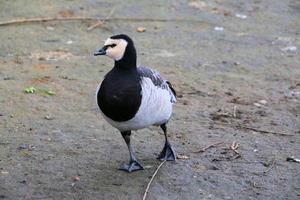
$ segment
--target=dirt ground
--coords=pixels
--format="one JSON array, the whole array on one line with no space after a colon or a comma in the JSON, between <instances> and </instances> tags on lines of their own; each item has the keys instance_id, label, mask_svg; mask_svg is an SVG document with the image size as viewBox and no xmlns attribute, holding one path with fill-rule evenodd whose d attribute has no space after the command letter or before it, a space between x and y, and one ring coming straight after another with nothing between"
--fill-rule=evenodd
<instances>
[{"instance_id":1,"label":"dirt ground","mask_svg":"<svg viewBox=\"0 0 300 200\"><path fill-rule=\"evenodd\" d=\"M0 0L0 22L23 18L56 17L75 17L80 16L109 19L101 26L87 31L97 20L53 21L37 23L15 24L0 27L0 199L141 199L150 179L160 162L155 159L163 146L164 139L161 130L156 126L133 133L133 143L139 159L146 169L130 174L117 170L120 164L128 161L127 148L119 132L108 124L97 111L94 95L98 84L114 64L109 58L93 56L93 52L99 48L107 37L119 33L126 33L134 39L138 52L138 62L156 69L173 84L179 96L169 128L170 139L179 157L177 163L169 162L164 164L151 185L147 198L160 200L175 199L300 199L300 163L286 160L290 157L300 158L300 19L300 0L248 0L146 1L86 1L72 0L58 1ZM213 143L220 143L202 152L194 153ZM24 93L25 89L31 87L37 90L33 93ZM136 32L139 26L147 28L145 32ZM230 149L233 142L238 144L237 150Z\"/></svg>"}]
</instances>

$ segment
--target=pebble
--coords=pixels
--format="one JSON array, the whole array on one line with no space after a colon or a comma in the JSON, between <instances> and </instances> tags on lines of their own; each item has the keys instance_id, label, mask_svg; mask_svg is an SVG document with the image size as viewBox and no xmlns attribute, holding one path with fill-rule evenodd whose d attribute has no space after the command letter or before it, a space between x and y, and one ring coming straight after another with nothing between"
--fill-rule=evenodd
<instances>
[{"instance_id":1,"label":"pebble","mask_svg":"<svg viewBox=\"0 0 300 200\"><path fill-rule=\"evenodd\" d=\"M259 103L264 105L268 103L267 102L266 100L260 100Z\"/></svg>"},{"instance_id":2,"label":"pebble","mask_svg":"<svg viewBox=\"0 0 300 200\"><path fill-rule=\"evenodd\" d=\"M20 150L24 150L27 149L25 150L31 151L36 148L34 147L36 146L29 144L30 145L26 144L20 144L22 145L18 145L20 146L16 149Z\"/></svg>"},{"instance_id":3,"label":"pebble","mask_svg":"<svg viewBox=\"0 0 300 200\"><path fill-rule=\"evenodd\" d=\"M213 28L215 29L213 30L218 31L224 31L224 27L221 27L217 26Z\"/></svg>"},{"instance_id":4,"label":"pebble","mask_svg":"<svg viewBox=\"0 0 300 200\"><path fill-rule=\"evenodd\" d=\"M247 17L247 15L236 13L238 14L235 14L236 17L242 19L246 19Z\"/></svg>"},{"instance_id":5,"label":"pebble","mask_svg":"<svg viewBox=\"0 0 300 200\"><path fill-rule=\"evenodd\" d=\"M18 150L27 149L28 147L28 145L26 144L21 144L18 148Z\"/></svg>"},{"instance_id":6,"label":"pebble","mask_svg":"<svg viewBox=\"0 0 300 200\"><path fill-rule=\"evenodd\" d=\"M295 46L289 46L285 47L281 49L282 51L291 52L297 51L297 47Z\"/></svg>"},{"instance_id":7,"label":"pebble","mask_svg":"<svg viewBox=\"0 0 300 200\"><path fill-rule=\"evenodd\" d=\"M47 26L46 29L51 31L54 30L54 27L50 26Z\"/></svg>"},{"instance_id":8,"label":"pebble","mask_svg":"<svg viewBox=\"0 0 300 200\"><path fill-rule=\"evenodd\" d=\"M1 174L4 175L8 175L10 173L7 171L1 171Z\"/></svg>"},{"instance_id":9,"label":"pebble","mask_svg":"<svg viewBox=\"0 0 300 200\"><path fill-rule=\"evenodd\" d=\"M185 155L177 155L177 159L189 159L189 157Z\"/></svg>"},{"instance_id":10,"label":"pebble","mask_svg":"<svg viewBox=\"0 0 300 200\"><path fill-rule=\"evenodd\" d=\"M53 120L54 118L54 117L50 115L46 115L44 118L47 120Z\"/></svg>"},{"instance_id":11,"label":"pebble","mask_svg":"<svg viewBox=\"0 0 300 200\"><path fill-rule=\"evenodd\" d=\"M78 176L74 176L73 179L75 181L80 181L80 177Z\"/></svg>"},{"instance_id":12,"label":"pebble","mask_svg":"<svg viewBox=\"0 0 300 200\"><path fill-rule=\"evenodd\" d=\"M146 28L141 26L137 28L136 31L142 33L140 32L145 32L146 30Z\"/></svg>"},{"instance_id":13,"label":"pebble","mask_svg":"<svg viewBox=\"0 0 300 200\"><path fill-rule=\"evenodd\" d=\"M258 103L257 103L252 104L258 107L261 107L262 105Z\"/></svg>"},{"instance_id":14,"label":"pebble","mask_svg":"<svg viewBox=\"0 0 300 200\"><path fill-rule=\"evenodd\" d=\"M13 80L15 78L11 77L4 77L3 80Z\"/></svg>"}]
</instances>

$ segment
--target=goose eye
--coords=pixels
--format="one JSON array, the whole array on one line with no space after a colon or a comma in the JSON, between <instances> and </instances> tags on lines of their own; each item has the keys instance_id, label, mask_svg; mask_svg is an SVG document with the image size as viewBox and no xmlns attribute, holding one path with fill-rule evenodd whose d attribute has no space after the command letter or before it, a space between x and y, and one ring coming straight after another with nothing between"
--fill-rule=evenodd
<instances>
[{"instance_id":1,"label":"goose eye","mask_svg":"<svg viewBox=\"0 0 300 200\"><path fill-rule=\"evenodd\" d=\"M110 47L112 48L116 46L116 44L111 44Z\"/></svg>"}]
</instances>

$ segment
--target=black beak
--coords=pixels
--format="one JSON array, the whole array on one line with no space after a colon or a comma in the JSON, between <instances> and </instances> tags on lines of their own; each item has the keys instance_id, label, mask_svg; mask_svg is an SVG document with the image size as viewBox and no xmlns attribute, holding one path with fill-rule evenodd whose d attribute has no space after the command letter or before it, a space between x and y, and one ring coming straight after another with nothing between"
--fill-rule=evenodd
<instances>
[{"instance_id":1,"label":"black beak","mask_svg":"<svg viewBox=\"0 0 300 200\"><path fill-rule=\"evenodd\" d=\"M106 55L106 51L107 47L105 45L104 47L99 50L99 51L94 53L94 56L102 55Z\"/></svg>"}]
</instances>

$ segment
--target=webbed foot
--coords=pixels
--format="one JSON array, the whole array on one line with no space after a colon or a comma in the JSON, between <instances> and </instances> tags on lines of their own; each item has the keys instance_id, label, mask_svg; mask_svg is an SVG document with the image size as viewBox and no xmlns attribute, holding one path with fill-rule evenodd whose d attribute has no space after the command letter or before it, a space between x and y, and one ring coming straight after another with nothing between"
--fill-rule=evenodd
<instances>
[{"instance_id":1,"label":"webbed foot","mask_svg":"<svg viewBox=\"0 0 300 200\"><path fill-rule=\"evenodd\" d=\"M176 156L174 151L171 146L168 142L166 142L164 147L157 159L161 160L162 161L166 160L167 161L174 161L176 160Z\"/></svg>"},{"instance_id":2,"label":"webbed foot","mask_svg":"<svg viewBox=\"0 0 300 200\"><path fill-rule=\"evenodd\" d=\"M143 170L143 167L136 161L130 161L130 163L128 164L125 163L120 166L119 170L121 170L125 171L129 173L140 170Z\"/></svg>"}]
</instances>

